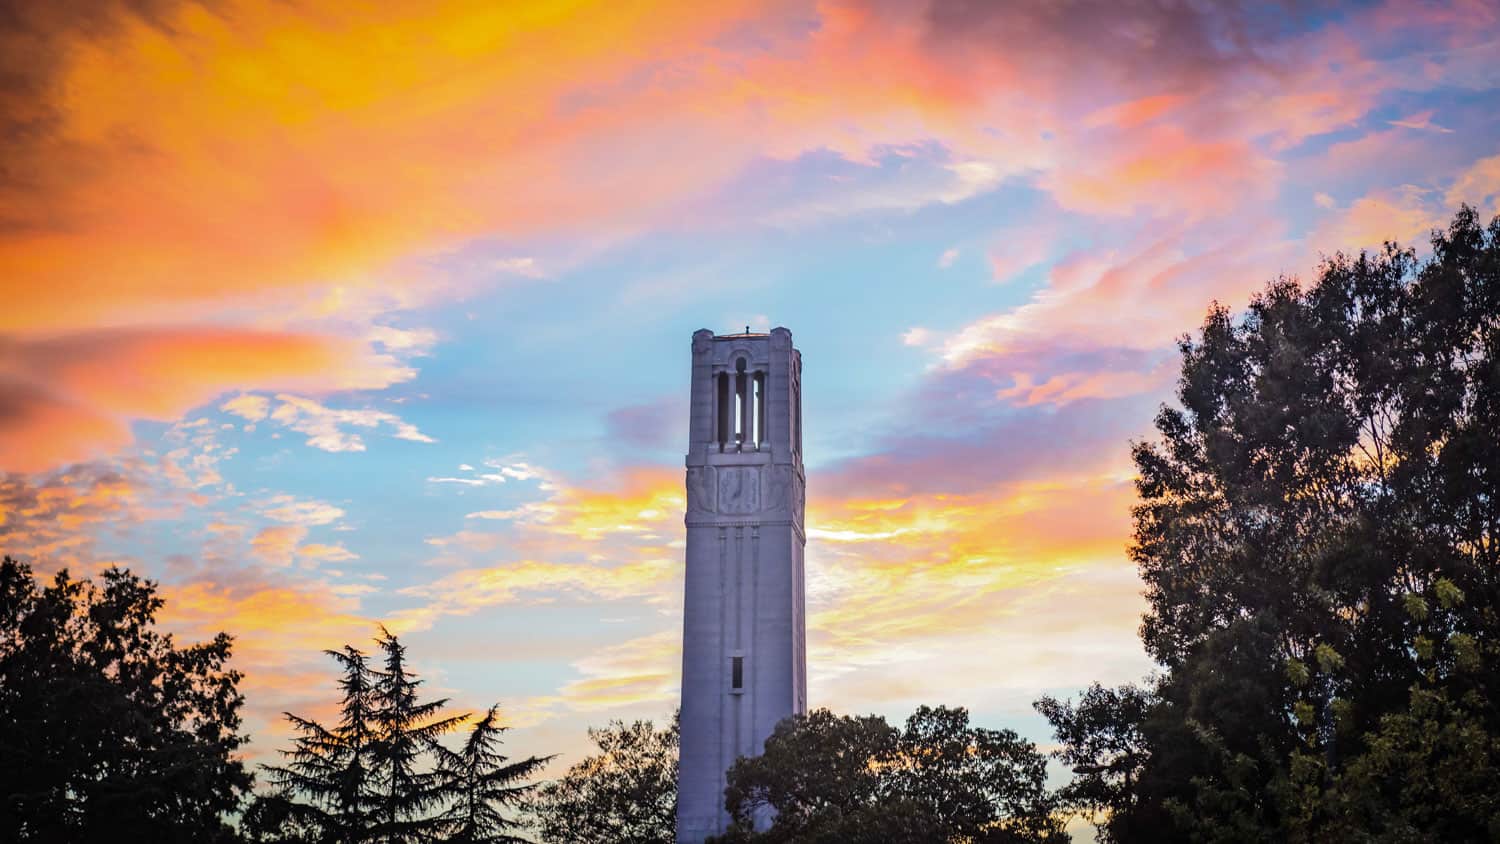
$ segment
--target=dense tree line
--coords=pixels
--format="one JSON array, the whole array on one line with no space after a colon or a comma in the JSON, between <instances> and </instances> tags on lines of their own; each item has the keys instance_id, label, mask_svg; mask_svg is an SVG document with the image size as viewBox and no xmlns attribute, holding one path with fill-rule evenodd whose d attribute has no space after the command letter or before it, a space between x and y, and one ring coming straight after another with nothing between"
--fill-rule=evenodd
<instances>
[{"instance_id":1,"label":"dense tree line","mask_svg":"<svg viewBox=\"0 0 1500 844\"><path fill-rule=\"evenodd\" d=\"M230 637L182 649L153 627L162 602L153 583L112 568L95 584L60 574L44 588L26 566L6 559L0 576L0 754L19 765L0 765L5 800L0 815L5 840L48 842L139 840L356 844L364 842L521 842L533 831L542 841L648 844L674 841L678 728L616 722L589 735L598 750L548 784L532 782L548 759L509 760L498 750L503 729L493 708L476 721L446 712L446 699L426 700L400 639L382 630L373 654L348 646L327 652L339 668L338 720L332 724L287 713L296 735L281 764L261 766L264 791L251 795L253 777L240 760L238 673L228 669ZM737 822L724 842L1065 842L1054 797L1045 789L1045 758L1014 733L973 727L965 710L922 707L898 730L878 717L837 716L825 710L780 724L762 756L739 760L729 773L729 807ZM775 815L776 823L757 832L755 821Z\"/></svg>"}]
</instances>

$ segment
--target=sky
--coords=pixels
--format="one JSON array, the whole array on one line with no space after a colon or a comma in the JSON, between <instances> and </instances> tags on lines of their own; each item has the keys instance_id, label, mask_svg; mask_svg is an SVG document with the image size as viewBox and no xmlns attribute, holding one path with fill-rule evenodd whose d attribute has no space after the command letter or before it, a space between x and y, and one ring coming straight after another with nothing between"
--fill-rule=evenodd
<instances>
[{"instance_id":1,"label":"sky","mask_svg":"<svg viewBox=\"0 0 1500 844\"><path fill-rule=\"evenodd\" d=\"M1135 635L1145 604L1130 560L1131 440L1145 438L1177 375L1176 338L1196 327L1213 300L1235 307L1276 276L1311 277L1321 256L1398 242L1418 246L1465 201L1487 218L1500 211L1500 6L1493 2L1253 3L919 0L559 2L282 0L61 0L0 6L0 547L45 572L126 566L161 583L164 624L187 641L233 633L255 762L287 742L281 711L325 717L336 699L326 647L368 644L380 622L402 637L429 690L472 712L499 701L515 753L563 753L553 772L586 751L585 727L617 718L669 718L678 690L690 334L789 327L805 359L809 704L900 718L921 703L968 706L979 723L1050 741L1033 699L1142 678L1152 669Z\"/></svg>"}]
</instances>

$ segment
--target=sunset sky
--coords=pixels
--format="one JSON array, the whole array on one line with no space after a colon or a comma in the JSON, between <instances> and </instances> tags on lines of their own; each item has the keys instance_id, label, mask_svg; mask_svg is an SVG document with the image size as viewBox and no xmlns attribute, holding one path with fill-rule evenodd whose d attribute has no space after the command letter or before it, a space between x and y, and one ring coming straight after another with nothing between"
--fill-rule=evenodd
<instances>
[{"instance_id":1,"label":"sunset sky","mask_svg":"<svg viewBox=\"0 0 1500 844\"><path fill-rule=\"evenodd\" d=\"M378 621L402 635L431 689L470 710L501 702L516 753L580 753L587 724L671 714L680 667L683 476L691 332L790 327L805 359L810 705L900 716L921 702L969 706L979 723L1049 740L1031 700L1139 678L1151 669L1135 634L1143 604L1129 560L1130 439L1144 437L1177 372L1174 337L1194 328L1213 299L1236 305L1278 274L1309 276L1320 254L1423 239L1462 202L1500 212L1500 4L1221 4L943 0L564 2L64 1L0 5L0 549L47 571L124 565L162 582L166 624L189 639L234 633L257 761L285 741L277 713L327 714L336 696L323 648L368 642Z\"/></svg>"}]
</instances>

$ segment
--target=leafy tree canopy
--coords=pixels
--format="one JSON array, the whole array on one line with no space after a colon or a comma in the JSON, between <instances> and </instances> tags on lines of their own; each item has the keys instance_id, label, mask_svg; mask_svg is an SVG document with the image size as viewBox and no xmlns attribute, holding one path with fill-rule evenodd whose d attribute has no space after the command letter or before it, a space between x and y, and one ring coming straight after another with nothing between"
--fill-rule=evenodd
<instances>
[{"instance_id":1,"label":"leafy tree canopy","mask_svg":"<svg viewBox=\"0 0 1500 844\"><path fill-rule=\"evenodd\" d=\"M669 726L659 729L649 721L611 722L605 729L589 729L589 739L600 751L571 766L561 779L541 786L529 806L535 828L545 842L617 842L621 844L671 844L675 839L679 734L676 717Z\"/></svg>"},{"instance_id":2,"label":"leafy tree canopy","mask_svg":"<svg viewBox=\"0 0 1500 844\"><path fill-rule=\"evenodd\" d=\"M1465 207L1433 238L1430 258L1390 245L1378 253L1328 258L1310 286L1284 279L1270 284L1240 317L1214 305L1197 335L1183 340L1177 407L1164 407L1155 420L1159 437L1132 449L1139 474L1133 554L1146 585L1145 646L1165 669L1147 701L1091 689L1077 705L1040 702L1064 744L1063 758L1085 770L1070 796L1102 812L1105 840L1328 841L1492 840L1500 835L1500 795L1495 738L1500 732L1500 422L1500 218L1485 226Z\"/></svg>"},{"instance_id":3,"label":"leafy tree canopy","mask_svg":"<svg viewBox=\"0 0 1500 844\"><path fill-rule=\"evenodd\" d=\"M895 728L878 716L837 716L825 709L784 720L767 740L763 755L739 759L730 770L725 802L736 823L722 841L813 842L1064 842L1068 840L1045 785L1046 757L1011 731L973 727L964 708L921 707L907 720L904 730Z\"/></svg>"},{"instance_id":4,"label":"leafy tree canopy","mask_svg":"<svg viewBox=\"0 0 1500 844\"><path fill-rule=\"evenodd\" d=\"M1149 690L1133 686L1106 688L1096 683L1084 692L1077 704L1045 696L1034 705L1049 722L1062 746L1055 754L1073 772L1074 778L1057 793L1063 805L1096 823L1133 817L1138 809L1140 776L1149 753L1143 732L1143 722L1156 701Z\"/></svg>"},{"instance_id":5,"label":"leafy tree canopy","mask_svg":"<svg viewBox=\"0 0 1500 844\"><path fill-rule=\"evenodd\" d=\"M208 842L237 840L226 819L251 785L251 776L234 754L247 740L240 732L239 673L228 667L232 640L222 633L206 643L181 647L154 626L163 603L154 583L117 568L108 569L95 581L73 579L62 570L44 587L26 565L6 557L0 564L0 840L23 842Z\"/></svg>"}]
</instances>

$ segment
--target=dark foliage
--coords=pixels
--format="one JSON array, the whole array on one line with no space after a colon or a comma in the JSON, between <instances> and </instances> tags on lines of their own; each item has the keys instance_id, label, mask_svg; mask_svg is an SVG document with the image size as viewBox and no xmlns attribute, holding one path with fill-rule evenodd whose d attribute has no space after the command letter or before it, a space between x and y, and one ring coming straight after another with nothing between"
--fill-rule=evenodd
<instances>
[{"instance_id":1,"label":"dark foliage","mask_svg":"<svg viewBox=\"0 0 1500 844\"><path fill-rule=\"evenodd\" d=\"M1443 841L1500 839L1500 754L1500 407L1500 218L1484 228L1467 207L1434 239L1428 260L1392 246L1375 255L1334 256L1308 288L1286 279L1270 284L1239 320L1215 305L1196 338L1183 339L1179 407L1163 408L1156 420L1159 441L1135 445L1139 498L1133 554L1148 588L1143 642L1165 669L1149 705L1103 698L1092 689L1076 707L1042 701L1073 763L1101 770L1074 783L1071 796L1101 813L1107 841ZM1117 766L1132 779L1104 777Z\"/></svg>"},{"instance_id":2,"label":"dark foliage","mask_svg":"<svg viewBox=\"0 0 1500 844\"><path fill-rule=\"evenodd\" d=\"M1062 748L1054 754L1074 773L1074 777L1057 795L1064 805L1098 824L1107 819L1129 819L1137 814L1138 786L1147 755L1142 725L1155 700L1148 690L1129 685L1111 689L1096 683L1083 693L1077 704L1046 697L1036 702L1036 708L1050 723Z\"/></svg>"},{"instance_id":3,"label":"dark foliage","mask_svg":"<svg viewBox=\"0 0 1500 844\"><path fill-rule=\"evenodd\" d=\"M589 729L589 738L600 751L570 767L561 779L541 786L529 807L540 838L547 842L616 842L620 844L671 844L675 839L675 816L677 797L679 730L676 717L667 728L656 729L651 721L612 722L604 729Z\"/></svg>"},{"instance_id":4,"label":"dark foliage","mask_svg":"<svg viewBox=\"0 0 1500 844\"><path fill-rule=\"evenodd\" d=\"M162 603L154 583L112 567L95 582L73 579L63 570L43 588L28 566L6 557L0 564L0 840L23 842L209 842L238 840L225 819L251 785L251 776L233 755L247 741L240 733L239 673L227 668L232 641L223 633L206 643L181 647L153 628Z\"/></svg>"},{"instance_id":5,"label":"dark foliage","mask_svg":"<svg viewBox=\"0 0 1500 844\"><path fill-rule=\"evenodd\" d=\"M283 766L264 766L275 791L257 798L245 815L244 829L254 841L353 844L368 842L453 842L459 844L526 841L513 833L520 823L504 815L501 809L517 807L533 786L522 784L548 761L535 757L512 763L498 751L501 732L495 707L474 723L459 750L446 747L439 740L468 718L442 714L446 700L422 701L417 693L421 682L407 667L404 645L383 629L376 642L381 654L381 668L372 667L365 653L350 646L326 652L340 665L340 722L333 727L287 713L298 734Z\"/></svg>"},{"instance_id":6,"label":"dark foliage","mask_svg":"<svg viewBox=\"0 0 1500 844\"><path fill-rule=\"evenodd\" d=\"M443 818L447 834L442 840L451 844L489 844L493 842L525 842L529 840L516 834L521 824L512 817L505 816L501 810L519 808L531 795L537 786L523 783L538 773L552 757L532 757L512 763L498 749L502 733L507 729L498 724L498 707L492 707L473 726L463 744L456 752L439 745L433 745L439 756L439 774L443 793L451 797L452 805Z\"/></svg>"},{"instance_id":7,"label":"dark foliage","mask_svg":"<svg viewBox=\"0 0 1500 844\"><path fill-rule=\"evenodd\" d=\"M396 638L383 629L376 643L383 655L383 668L372 672L370 720L375 740L370 745L370 761L375 784L372 806L374 816L373 837L380 841L410 841L430 839L440 832L444 822L431 811L445 802L453 784L442 767L427 768L423 764L428 753L444 753L436 739L460 725L466 716L444 716L440 713L448 700L420 701L416 695L421 682L406 669L405 649ZM473 765L484 765L486 744L496 739L495 709L491 709L470 735L479 740Z\"/></svg>"},{"instance_id":8,"label":"dark foliage","mask_svg":"<svg viewBox=\"0 0 1500 844\"><path fill-rule=\"evenodd\" d=\"M1033 745L1008 730L997 731L970 726L967 710L921 707L908 720L904 729L895 729L879 716L837 716L824 709L783 721L767 740L762 756L739 759L730 770L725 802L736 823L721 842L804 842L1067 842L1053 799L1045 787L1046 761Z\"/></svg>"}]
</instances>

